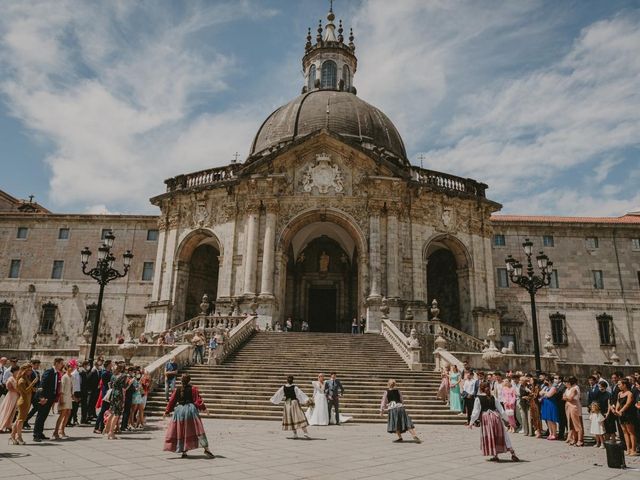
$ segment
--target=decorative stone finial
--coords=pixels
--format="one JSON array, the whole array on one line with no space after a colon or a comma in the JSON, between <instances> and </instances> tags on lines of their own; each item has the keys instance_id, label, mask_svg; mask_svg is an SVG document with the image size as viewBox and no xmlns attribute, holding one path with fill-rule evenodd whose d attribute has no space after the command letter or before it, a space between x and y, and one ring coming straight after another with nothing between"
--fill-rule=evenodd
<instances>
[{"instance_id":1,"label":"decorative stone finial","mask_svg":"<svg viewBox=\"0 0 640 480\"><path fill-rule=\"evenodd\" d=\"M417 334L417 330L415 328L411 329L411 330L409 338L407 340L407 345L411 348L420 348L420 345L419 340Z\"/></svg>"},{"instance_id":2,"label":"decorative stone finial","mask_svg":"<svg viewBox=\"0 0 640 480\"><path fill-rule=\"evenodd\" d=\"M344 41L343 31L344 31L342 23L342 22L341 18L339 21L338 34L338 41L341 43L345 42Z\"/></svg>"},{"instance_id":3,"label":"decorative stone finial","mask_svg":"<svg viewBox=\"0 0 640 480\"><path fill-rule=\"evenodd\" d=\"M487 337L489 344L487 348L485 348L482 356L483 360L488 364L489 368L496 370L500 365L502 360L503 354L499 351L495 345L495 341L497 336L494 328L492 326L487 333Z\"/></svg>"},{"instance_id":4,"label":"decorative stone finial","mask_svg":"<svg viewBox=\"0 0 640 480\"><path fill-rule=\"evenodd\" d=\"M318 32L316 38L317 43L321 43L322 41L322 34L323 30L322 25L322 21L320 18L317 31Z\"/></svg>"},{"instance_id":5,"label":"decorative stone finial","mask_svg":"<svg viewBox=\"0 0 640 480\"><path fill-rule=\"evenodd\" d=\"M614 365L620 365L620 358L617 354L616 349L616 347L612 347L612 352L609 358L613 366Z\"/></svg>"},{"instance_id":6,"label":"decorative stone finial","mask_svg":"<svg viewBox=\"0 0 640 480\"><path fill-rule=\"evenodd\" d=\"M390 310L386 296L384 297L383 297L381 301L381 305L379 309L383 316L383 319L389 319L388 315Z\"/></svg>"},{"instance_id":7,"label":"decorative stone finial","mask_svg":"<svg viewBox=\"0 0 640 480\"><path fill-rule=\"evenodd\" d=\"M409 320L409 321L414 319L414 315L412 310L410 306L409 305L406 309L405 316L405 320Z\"/></svg>"},{"instance_id":8,"label":"decorative stone finial","mask_svg":"<svg viewBox=\"0 0 640 480\"><path fill-rule=\"evenodd\" d=\"M552 337L548 331L545 335L545 343L543 346L546 352L543 356L550 358L558 356L553 352L554 346L552 342Z\"/></svg>"},{"instance_id":9,"label":"decorative stone finial","mask_svg":"<svg viewBox=\"0 0 640 480\"><path fill-rule=\"evenodd\" d=\"M432 315L432 320L435 321L440 321L440 319L438 316L440 312L440 309L439 309L437 300L434 298L432 302L432 305L430 311Z\"/></svg>"},{"instance_id":10,"label":"decorative stone finial","mask_svg":"<svg viewBox=\"0 0 640 480\"><path fill-rule=\"evenodd\" d=\"M209 298L207 294L205 294L207 293L203 294L201 302L199 306L201 311L200 315L204 316L208 313L210 305Z\"/></svg>"}]
</instances>

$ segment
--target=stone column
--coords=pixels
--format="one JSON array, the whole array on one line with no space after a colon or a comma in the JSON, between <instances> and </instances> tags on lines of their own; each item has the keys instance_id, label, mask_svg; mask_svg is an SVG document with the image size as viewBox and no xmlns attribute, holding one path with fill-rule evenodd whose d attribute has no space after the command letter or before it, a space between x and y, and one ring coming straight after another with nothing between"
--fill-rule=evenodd
<instances>
[{"instance_id":1,"label":"stone column","mask_svg":"<svg viewBox=\"0 0 640 480\"><path fill-rule=\"evenodd\" d=\"M370 202L369 208L370 222L369 258L370 274L370 297L381 297L381 271L380 228L380 215L381 207L378 203Z\"/></svg>"},{"instance_id":2,"label":"stone column","mask_svg":"<svg viewBox=\"0 0 640 480\"><path fill-rule=\"evenodd\" d=\"M265 231L265 235L263 245L262 271L261 282L260 296L267 297L272 297L274 292L274 281L275 241L277 210L277 203L267 205Z\"/></svg>"},{"instance_id":3,"label":"stone column","mask_svg":"<svg viewBox=\"0 0 640 480\"><path fill-rule=\"evenodd\" d=\"M388 205L387 212L387 297L393 299L400 298L400 292L399 283L400 279L400 268L399 247L398 240L399 234L398 230L399 226L398 221L399 205Z\"/></svg>"},{"instance_id":4,"label":"stone column","mask_svg":"<svg viewBox=\"0 0 640 480\"><path fill-rule=\"evenodd\" d=\"M248 218L247 216L245 254L243 259L244 269L244 294L248 296L252 296L256 294L256 279L258 239L259 221L259 204L249 204L247 207Z\"/></svg>"}]
</instances>

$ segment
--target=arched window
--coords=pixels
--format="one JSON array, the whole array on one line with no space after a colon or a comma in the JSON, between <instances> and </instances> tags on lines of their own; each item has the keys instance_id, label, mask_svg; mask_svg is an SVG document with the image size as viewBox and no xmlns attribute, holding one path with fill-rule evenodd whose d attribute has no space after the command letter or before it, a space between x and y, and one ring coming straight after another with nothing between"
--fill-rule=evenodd
<instances>
[{"instance_id":1,"label":"arched window","mask_svg":"<svg viewBox=\"0 0 640 480\"><path fill-rule=\"evenodd\" d=\"M308 82L308 90L312 90L315 86L316 74L316 66L312 64L309 69Z\"/></svg>"},{"instance_id":2,"label":"arched window","mask_svg":"<svg viewBox=\"0 0 640 480\"><path fill-rule=\"evenodd\" d=\"M328 60L323 63L321 71L321 88L336 88L337 82L337 66L335 62L330 60Z\"/></svg>"},{"instance_id":3,"label":"arched window","mask_svg":"<svg viewBox=\"0 0 640 480\"><path fill-rule=\"evenodd\" d=\"M347 91L350 89L351 85L351 73L349 67L345 64L343 67L342 74L342 78L344 86L344 90Z\"/></svg>"}]
</instances>

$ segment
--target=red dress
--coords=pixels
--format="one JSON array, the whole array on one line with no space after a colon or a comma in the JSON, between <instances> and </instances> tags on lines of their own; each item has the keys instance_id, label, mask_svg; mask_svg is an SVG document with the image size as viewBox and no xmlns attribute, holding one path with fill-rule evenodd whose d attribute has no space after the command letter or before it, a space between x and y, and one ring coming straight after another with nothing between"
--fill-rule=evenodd
<instances>
[{"instance_id":1,"label":"red dress","mask_svg":"<svg viewBox=\"0 0 640 480\"><path fill-rule=\"evenodd\" d=\"M174 412L165 436L164 450L179 453L200 448L208 448L208 442L203 425L198 412L206 409L206 408L197 388L190 385L184 388L179 386L173 393L166 408L165 415Z\"/></svg>"}]
</instances>

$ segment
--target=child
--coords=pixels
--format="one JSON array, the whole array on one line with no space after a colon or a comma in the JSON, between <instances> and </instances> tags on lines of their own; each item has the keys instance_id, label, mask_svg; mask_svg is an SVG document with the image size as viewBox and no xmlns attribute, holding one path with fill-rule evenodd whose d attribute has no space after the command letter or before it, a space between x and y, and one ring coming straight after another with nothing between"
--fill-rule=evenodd
<instances>
[{"instance_id":1,"label":"child","mask_svg":"<svg viewBox=\"0 0 640 480\"><path fill-rule=\"evenodd\" d=\"M597 402L593 402L590 406L590 411L589 418L591 422L590 433L595 436L596 442L594 446L597 448L604 448L604 423L605 419L600 410L600 406Z\"/></svg>"}]
</instances>

